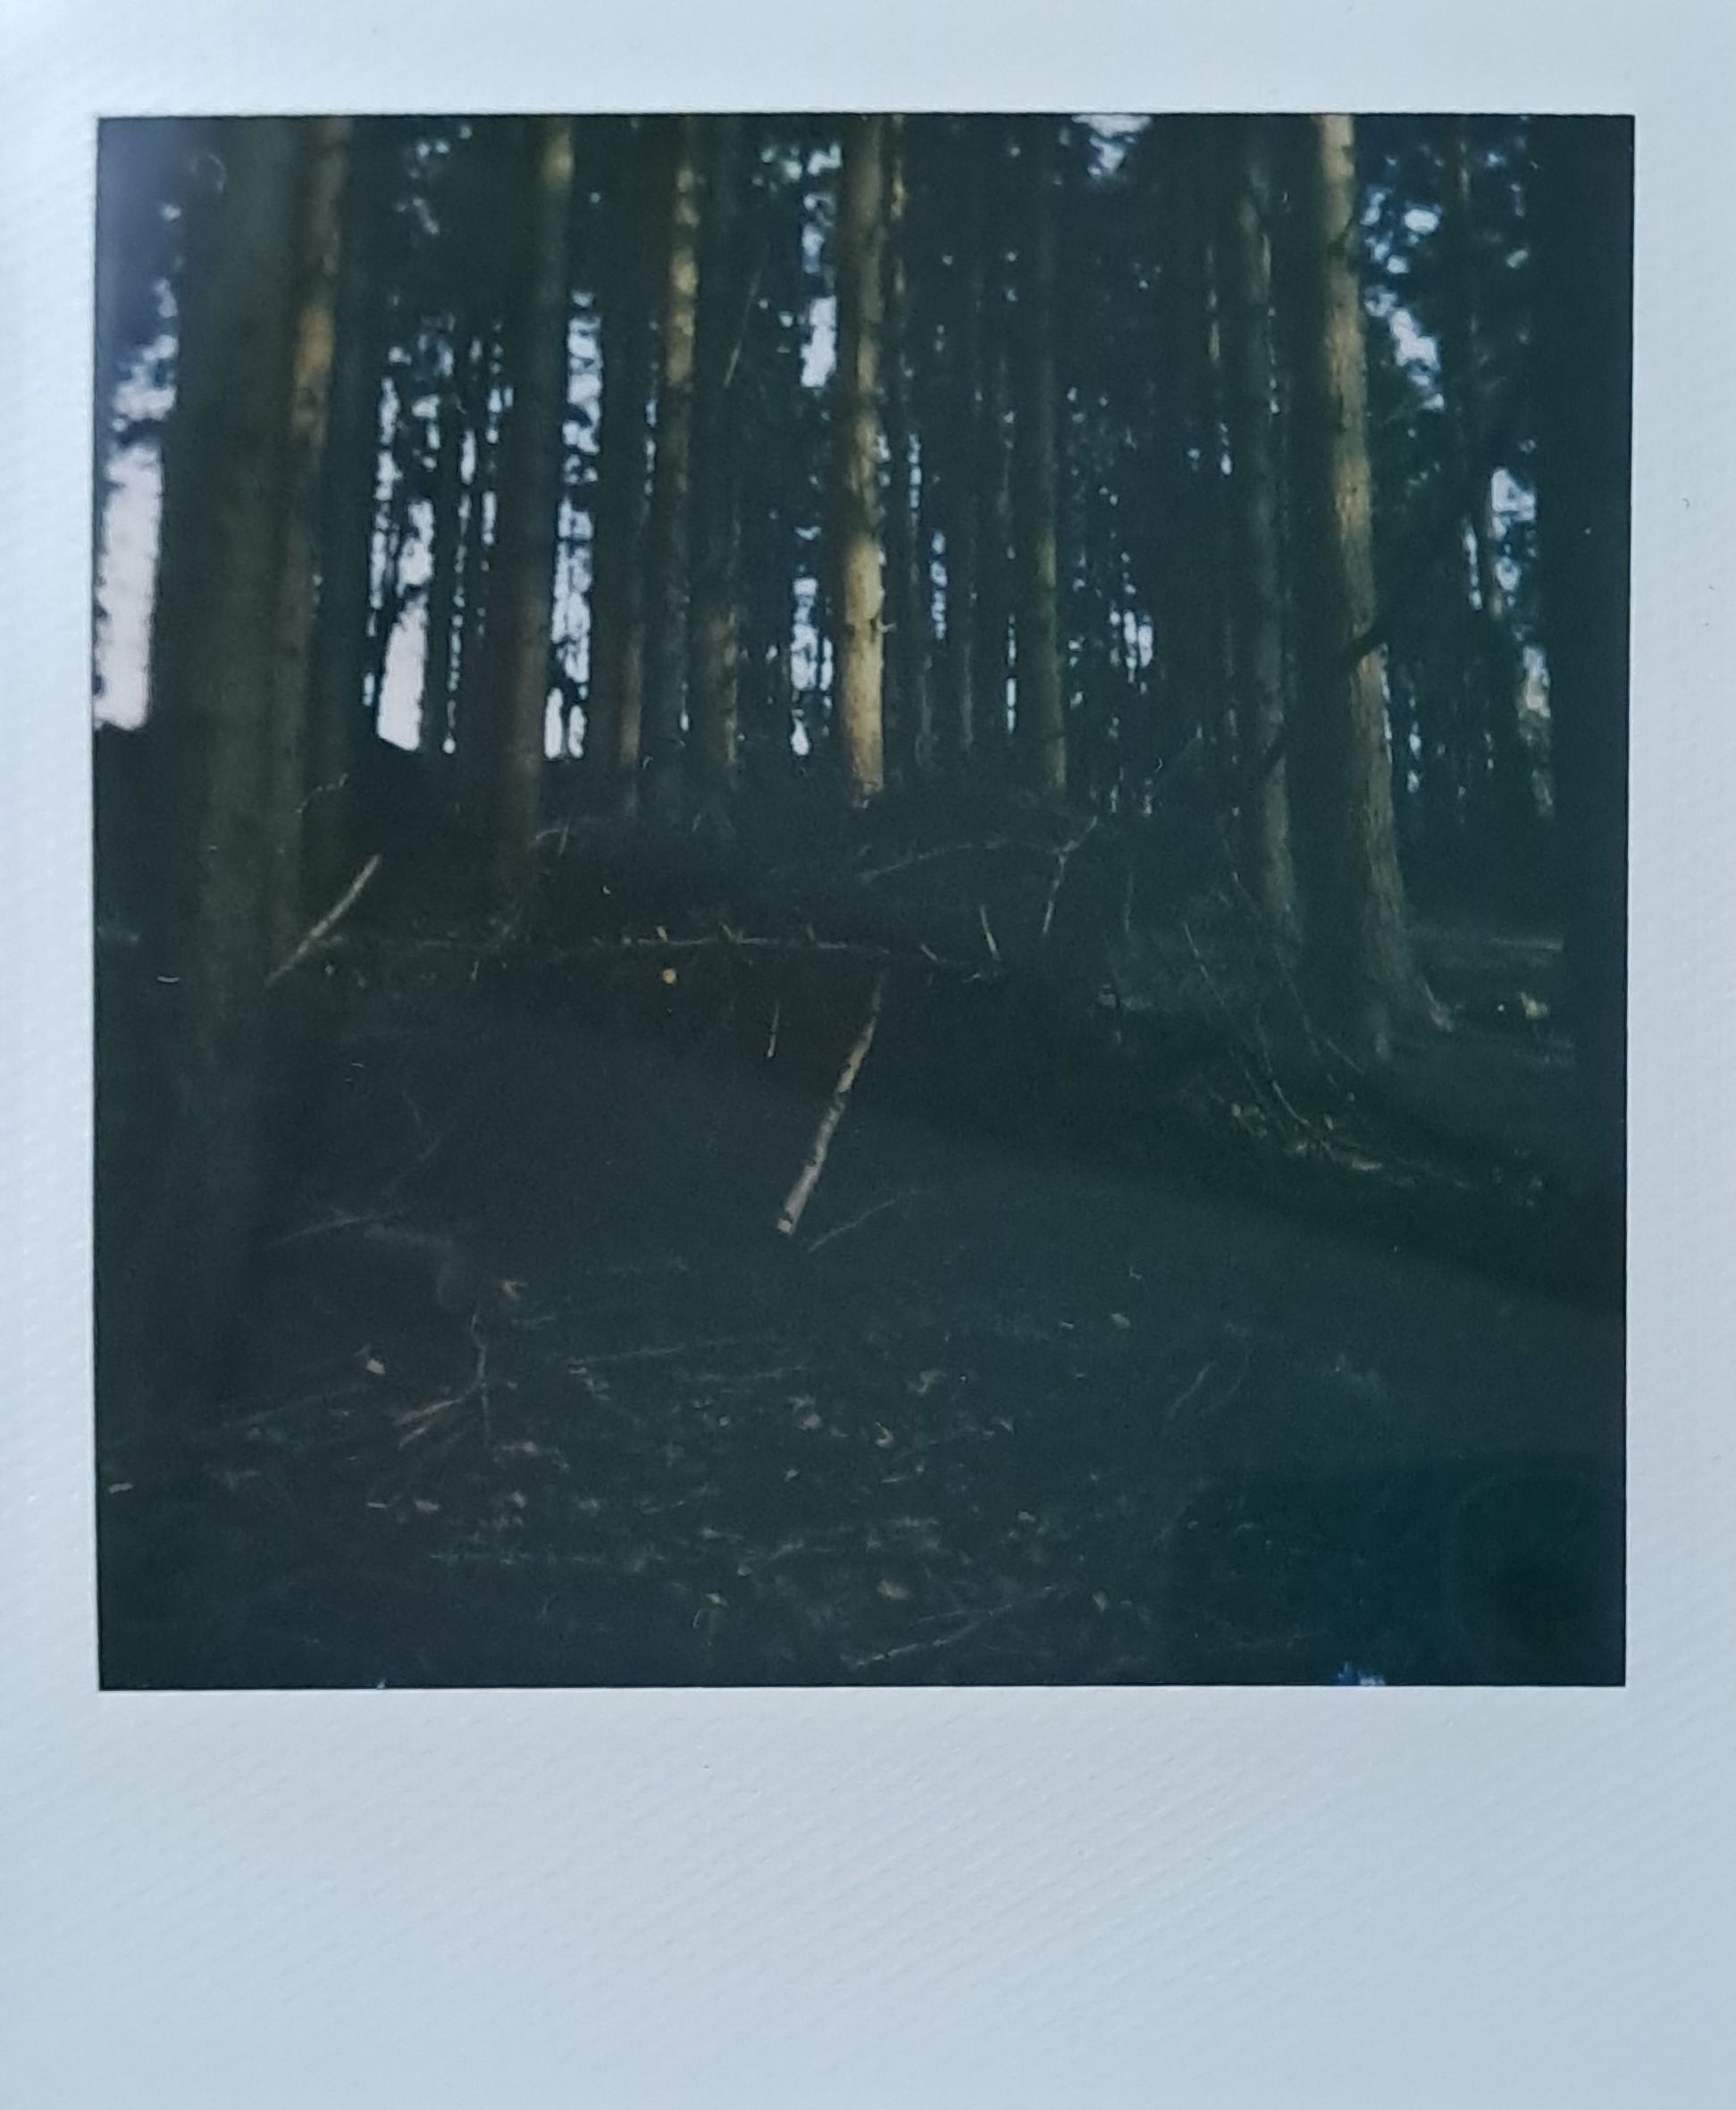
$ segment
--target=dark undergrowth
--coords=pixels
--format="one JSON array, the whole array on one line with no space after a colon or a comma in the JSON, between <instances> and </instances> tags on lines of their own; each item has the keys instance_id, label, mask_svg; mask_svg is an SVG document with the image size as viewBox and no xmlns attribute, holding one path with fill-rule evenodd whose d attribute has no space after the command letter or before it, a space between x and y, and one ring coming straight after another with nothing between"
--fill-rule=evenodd
<instances>
[{"instance_id":1,"label":"dark undergrowth","mask_svg":"<svg viewBox=\"0 0 1736 2110\"><path fill-rule=\"evenodd\" d=\"M277 1111L281 1170L216 1371L143 1394L138 1369L103 1358L99 1407L103 1671L110 1685L1322 1681L1350 1667L1394 1680L1614 1683L1623 1676L1621 1232L1579 1194L1555 946L1480 920L1424 929L1419 946L1451 1030L1420 1030L1376 1075L1321 1038L1230 885L1182 887L1199 855L1043 815L957 816L838 835L795 827L727 856L679 845L649 865L594 828L552 836L536 887L507 917L472 912L457 868L398 860L300 975L306 1062ZM848 1054L877 1003L873 1038L799 1223L776 1229ZM130 1055L109 1047L101 1146L110 1190L128 1177ZM131 1018L123 965L105 967L110 1020Z\"/></svg>"}]
</instances>

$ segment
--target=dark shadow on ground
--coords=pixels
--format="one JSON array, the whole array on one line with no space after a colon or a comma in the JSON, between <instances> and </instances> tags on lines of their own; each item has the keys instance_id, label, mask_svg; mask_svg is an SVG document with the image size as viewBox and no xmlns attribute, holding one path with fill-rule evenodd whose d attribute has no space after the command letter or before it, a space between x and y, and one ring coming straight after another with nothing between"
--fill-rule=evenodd
<instances>
[{"instance_id":1,"label":"dark shadow on ground","mask_svg":"<svg viewBox=\"0 0 1736 2110\"><path fill-rule=\"evenodd\" d=\"M776 946L611 900L608 912L517 935L356 930L330 970L340 1019L214 1383L135 1397L125 1368L105 1369L99 1419L102 1677L107 1687L910 1683L1328 1682L1347 1667L1396 1682L1610 1685L1623 1678L1623 1326L1608 1228L1586 1222L1566 1173L1564 1048L1549 1022L1554 947L1442 937L1436 980L1463 1013L1453 1047L1418 1046L1383 1080L1321 1081L1276 1058L1205 910L1166 926L1170 968L1068 1005L1049 978L904 949L893 963L878 1036L797 1232L774 1228L884 960L860 929L782 928ZM1148 1000L1186 980L1197 962L1192 1008Z\"/></svg>"}]
</instances>

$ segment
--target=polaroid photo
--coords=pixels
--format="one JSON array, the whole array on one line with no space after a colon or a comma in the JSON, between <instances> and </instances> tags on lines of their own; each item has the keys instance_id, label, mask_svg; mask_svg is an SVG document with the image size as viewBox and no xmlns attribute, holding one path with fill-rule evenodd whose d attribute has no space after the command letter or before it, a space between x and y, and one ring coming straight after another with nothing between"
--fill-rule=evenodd
<instances>
[{"instance_id":1,"label":"polaroid photo","mask_svg":"<svg viewBox=\"0 0 1736 2110\"><path fill-rule=\"evenodd\" d=\"M8 779L6 1358L14 1419L0 1465L6 2102L1128 2103L1720 2102L1716 1986L1730 1930L1728 1447L1721 1432L1733 1127L1715 1068L1731 979L1728 290L1713 265L1731 169L1711 22L1572 24L1547 4L1338 24L1253 0L1186 30L1107 4L817 27L794 9L310 8L268 26L176 1L20 26L2 130L17 477L1 570L16 651Z\"/></svg>"}]
</instances>

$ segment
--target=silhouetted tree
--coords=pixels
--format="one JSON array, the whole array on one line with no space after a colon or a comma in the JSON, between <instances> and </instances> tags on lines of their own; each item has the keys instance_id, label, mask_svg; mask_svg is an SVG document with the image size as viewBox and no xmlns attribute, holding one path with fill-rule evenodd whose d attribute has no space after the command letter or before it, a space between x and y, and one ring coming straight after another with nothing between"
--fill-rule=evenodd
<instances>
[{"instance_id":1,"label":"silhouetted tree","mask_svg":"<svg viewBox=\"0 0 1736 2110\"><path fill-rule=\"evenodd\" d=\"M216 122L203 130L203 185L189 205L186 261L179 289L180 333L177 398L165 442L164 514L150 674L155 738L166 744L170 798L161 822L175 845L164 963L178 994L170 1064L172 1097L154 1207L139 1243L146 1268L161 1277L141 1298L163 1330L198 1351L210 1345L236 1278L256 1200L272 938L282 920L270 895L284 877L265 815L272 778L284 588L282 523L293 486L291 429L310 130L289 121L247 119Z\"/></svg>"},{"instance_id":2,"label":"silhouetted tree","mask_svg":"<svg viewBox=\"0 0 1736 2110\"><path fill-rule=\"evenodd\" d=\"M698 298L700 201L699 118L684 116L659 122L667 157L667 179L654 462L649 513L646 673L642 767L654 812L670 814L679 799L689 618L689 496Z\"/></svg>"},{"instance_id":3,"label":"silhouetted tree","mask_svg":"<svg viewBox=\"0 0 1736 2110\"><path fill-rule=\"evenodd\" d=\"M1245 882L1272 929L1287 934L1294 925L1296 908L1285 764L1279 744L1284 724L1284 654L1271 315L1270 200L1262 120L1233 119L1222 141L1220 277L1231 476L1229 491L1236 700L1241 757L1241 854Z\"/></svg>"},{"instance_id":4,"label":"silhouetted tree","mask_svg":"<svg viewBox=\"0 0 1736 2110\"><path fill-rule=\"evenodd\" d=\"M1628 118L1535 119L1530 192L1535 244L1539 506L1555 778L1563 843L1566 955L1587 1137L1595 1181L1612 1200L1620 1200L1625 1180L1627 784L1631 514L1633 130Z\"/></svg>"},{"instance_id":5,"label":"silhouetted tree","mask_svg":"<svg viewBox=\"0 0 1736 2110\"><path fill-rule=\"evenodd\" d=\"M637 120L609 119L603 194L605 211L603 282L601 291L602 402L592 584L590 677L587 697L586 766L598 803L611 809L632 793L638 773L644 681L644 535L649 467L647 416L651 366L650 252L653 249L656 160L651 139Z\"/></svg>"},{"instance_id":6,"label":"silhouetted tree","mask_svg":"<svg viewBox=\"0 0 1736 2110\"><path fill-rule=\"evenodd\" d=\"M1016 729L1022 774L1030 787L1044 796L1062 796L1067 784L1066 727L1058 635L1058 504L1055 426L1055 120L1034 117L1022 123L1019 141L1024 212L1020 237L1014 429L1016 609Z\"/></svg>"},{"instance_id":7,"label":"silhouetted tree","mask_svg":"<svg viewBox=\"0 0 1736 2110\"><path fill-rule=\"evenodd\" d=\"M885 780L883 705L885 600L878 481L882 426L880 386L885 124L882 116L847 117L843 125L837 237L837 357L833 399L832 534L837 685L835 708L843 781L849 803L861 804L881 793Z\"/></svg>"},{"instance_id":8,"label":"silhouetted tree","mask_svg":"<svg viewBox=\"0 0 1736 2110\"><path fill-rule=\"evenodd\" d=\"M1299 686L1288 748L1292 816L1304 890L1305 952L1317 994L1334 1021L1363 1050L1380 1055L1417 1000L1396 852L1380 660L1365 643L1375 615L1363 309L1356 273L1357 215L1353 120L1324 115L1287 124L1292 256L1285 277L1292 307L1286 338L1293 388L1291 446Z\"/></svg>"},{"instance_id":9,"label":"silhouetted tree","mask_svg":"<svg viewBox=\"0 0 1736 2110\"><path fill-rule=\"evenodd\" d=\"M545 754L545 726L549 684L551 610L568 377L568 228L574 167L571 120L539 120L531 135L530 230L512 408L505 440L498 546L490 620L490 664L496 712L496 774L492 813L497 882L508 887L523 874L533 852Z\"/></svg>"},{"instance_id":10,"label":"silhouetted tree","mask_svg":"<svg viewBox=\"0 0 1736 2110\"><path fill-rule=\"evenodd\" d=\"M690 623L690 802L696 815L713 827L725 823L734 801L739 738L739 636L737 606L737 429L740 393L736 379L745 318L737 255L742 120L729 115L704 119L700 139L703 181L696 336L690 539L692 581Z\"/></svg>"}]
</instances>

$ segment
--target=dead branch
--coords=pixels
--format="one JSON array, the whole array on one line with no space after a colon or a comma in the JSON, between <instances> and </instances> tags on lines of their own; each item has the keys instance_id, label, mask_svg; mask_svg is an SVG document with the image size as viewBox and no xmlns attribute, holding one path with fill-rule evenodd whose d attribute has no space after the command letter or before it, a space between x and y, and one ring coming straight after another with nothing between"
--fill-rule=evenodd
<instances>
[{"instance_id":1,"label":"dead branch","mask_svg":"<svg viewBox=\"0 0 1736 2110\"><path fill-rule=\"evenodd\" d=\"M1034 851L1040 846L1025 843L1015 837L1000 836L981 841L952 844L913 853L880 865L864 868L854 874L860 883L867 884L935 862L981 853L992 853L1008 849Z\"/></svg>"},{"instance_id":2,"label":"dead branch","mask_svg":"<svg viewBox=\"0 0 1736 2110\"><path fill-rule=\"evenodd\" d=\"M875 980L864 1021L846 1058L833 1096L823 1115L808 1159L785 1200L776 1228L784 1235L793 1235L823 1170L831 1142L846 1108L848 1099L873 1040L884 997L887 977L884 968Z\"/></svg>"},{"instance_id":3,"label":"dead branch","mask_svg":"<svg viewBox=\"0 0 1736 2110\"><path fill-rule=\"evenodd\" d=\"M330 911L314 923L292 951L266 978L266 988L273 987L300 964L323 941L348 912L377 871L383 859L378 851L372 854Z\"/></svg>"},{"instance_id":4,"label":"dead branch","mask_svg":"<svg viewBox=\"0 0 1736 2110\"><path fill-rule=\"evenodd\" d=\"M886 1210L895 1206L909 1196L894 1195L880 1201L851 1218L833 1227L810 1242L808 1249L811 1254L835 1240L846 1235Z\"/></svg>"},{"instance_id":5,"label":"dead branch","mask_svg":"<svg viewBox=\"0 0 1736 2110\"><path fill-rule=\"evenodd\" d=\"M1047 895L1040 931L1041 937L1045 943L1049 937L1059 896L1071 857L1098 826L1097 817L1094 815L1078 835L1060 846L1054 853L1054 870Z\"/></svg>"}]
</instances>

